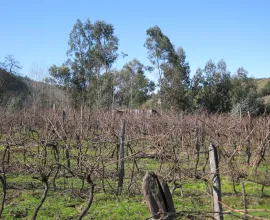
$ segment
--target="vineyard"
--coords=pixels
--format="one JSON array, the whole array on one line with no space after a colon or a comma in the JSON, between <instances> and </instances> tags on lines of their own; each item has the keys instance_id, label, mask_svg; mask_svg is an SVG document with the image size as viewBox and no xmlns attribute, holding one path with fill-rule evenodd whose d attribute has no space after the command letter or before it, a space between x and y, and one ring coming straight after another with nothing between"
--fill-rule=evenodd
<instances>
[{"instance_id":1,"label":"vineyard","mask_svg":"<svg viewBox=\"0 0 270 220\"><path fill-rule=\"evenodd\" d=\"M150 115L127 113L120 114L111 111L95 112L82 108L77 111L73 109L53 109L46 111L24 110L8 111L1 109L0 122L0 178L1 182L0 197L0 216L5 219L134 219L270 219L270 175L269 171L270 161L270 116L253 117L249 116L213 115L206 114ZM174 203L175 213L149 213L149 203L142 188L146 173L154 174L168 185ZM211 157L215 151L217 165L215 173L211 168ZM216 212L214 206L217 201L220 210ZM220 180L217 188L216 177ZM214 196L217 189L218 198Z\"/></svg>"}]
</instances>

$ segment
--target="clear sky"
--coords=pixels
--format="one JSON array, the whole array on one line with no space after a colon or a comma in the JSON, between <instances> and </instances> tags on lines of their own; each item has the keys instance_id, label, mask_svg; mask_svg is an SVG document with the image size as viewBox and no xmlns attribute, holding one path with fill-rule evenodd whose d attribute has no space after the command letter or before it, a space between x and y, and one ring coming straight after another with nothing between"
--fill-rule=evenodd
<instances>
[{"instance_id":1,"label":"clear sky","mask_svg":"<svg viewBox=\"0 0 270 220\"><path fill-rule=\"evenodd\" d=\"M216 61L223 59L227 62L228 68L233 74L240 65L247 69L253 77L270 77L270 0L226 0L222 1L216 0L188 0L163 1L155 0L138 0L134 1L106 0L93 1L89 0L0 0L1 11L0 16L0 60L10 53L23 65L22 75L27 75L33 78L45 76L47 68L53 64L60 65L66 60L66 52L68 48L69 33L78 18L84 22L88 17L92 22L100 19L115 26L115 33L119 38L120 42L119 52L123 51L129 55L125 59L119 58L115 67L120 69L124 63L136 58L145 64L149 64L147 57L147 52L143 45L146 38L146 30L154 25L158 25L176 47L182 46L186 52L187 60L190 64L193 75L198 67L203 67L208 59ZM148 76L153 79L155 75Z\"/></svg>"}]
</instances>

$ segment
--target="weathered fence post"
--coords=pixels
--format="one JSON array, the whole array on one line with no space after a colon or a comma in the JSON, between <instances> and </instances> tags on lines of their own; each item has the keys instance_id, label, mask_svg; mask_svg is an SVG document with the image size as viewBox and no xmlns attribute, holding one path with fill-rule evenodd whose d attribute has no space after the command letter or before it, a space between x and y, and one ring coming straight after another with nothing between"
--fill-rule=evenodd
<instances>
[{"instance_id":1,"label":"weathered fence post","mask_svg":"<svg viewBox=\"0 0 270 220\"><path fill-rule=\"evenodd\" d=\"M196 118L195 127L196 142L195 146L196 156L195 173L194 172L195 179L198 177L197 172L197 170L200 158L200 149L201 145L200 140L199 128L198 123L198 118Z\"/></svg>"},{"instance_id":2,"label":"weathered fence post","mask_svg":"<svg viewBox=\"0 0 270 220\"><path fill-rule=\"evenodd\" d=\"M64 125L66 118L66 111L64 110L62 110L62 122Z\"/></svg>"},{"instance_id":3,"label":"weathered fence post","mask_svg":"<svg viewBox=\"0 0 270 220\"><path fill-rule=\"evenodd\" d=\"M209 155L210 167L212 183L212 203L213 207L214 217L216 220L223 220L222 208L221 199L221 186L219 172L219 162L217 148L211 143L209 147Z\"/></svg>"},{"instance_id":4,"label":"weathered fence post","mask_svg":"<svg viewBox=\"0 0 270 220\"><path fill-rule=\"evenodd\" d=\"M83 105L81 105L80 112L80 134L82 140L83 138Z\"/></svg>"},{"instance_id":5,"label":"weathered fence post","mask_svg":"<svg viewBox=\"0 0 270 220\"><path fill-rule=\"evenodd\" d=\"M248 111L249 123L246 127L248 128L246 128L248 136L246 148L246 160L247 166L249 166L251 157L251 151L250 136L250 132L252 131L253 127L252 119L250 114Z\"/></svg>"},{"instance_id":6,"label":"weathered fence post","mask_svg":"<svg viewBox=\"0 0 270 220\"><path fill-rule=\"evenodd\" d=\"M117 195L120 195L122 191L123 186L124 174L124 159L123 161L124 155L124 144L125 128L125 121L123 118L122 123L120 136L120 140L119 155L119 173L118 186Z\"/></svg>"},{"instance_id":7,"label":"weathered fence post","mask_svg":"<svg viewBox=\"0 0 270 220\"><path fill-rule=\"evenodd\" d=\"M71 165L70 160L70 156L69 147L66 143L65 146L65 153L67 166L70 170Z\"/></svg>"},{"instance_id":8,"label":"weathered fence post","mask_svg":"<svg viewBox=\"0 0 270 220\"><path fill-rule=\"evenodd\" d=\"M151 219L166 219L170 220L175 219L175 209L171 193L170 192L168 185L161 177L159 177L154 173L146 173L146 174L143 179L142 190L149 209L149 211L151 215Z\"/></svg>"}]
</instances>

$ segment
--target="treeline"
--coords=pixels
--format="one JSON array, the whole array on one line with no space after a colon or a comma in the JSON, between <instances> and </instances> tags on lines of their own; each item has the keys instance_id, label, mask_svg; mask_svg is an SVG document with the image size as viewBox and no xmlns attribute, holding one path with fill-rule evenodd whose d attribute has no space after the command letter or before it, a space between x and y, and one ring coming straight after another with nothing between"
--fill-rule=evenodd
<instances>
[{"instance_id":1,"label":"treeline","mask_svg":"<svg viewBox=\"0 0 270 220\"><path fill-rule=\"evenodd\" d=\"M176 47L158 26L150 27L146 32L146 40L144 46L152 66L147 66L135 59L128 62L119 70L111 68L120 56L126 57L128 55L118 51L119 41L114 31L113 25L100 20L92 24L89 19L84 22L77 20L70 34L68 45L67 60L60 66L53 65L49 69L50 77L46 78L45 83L58 87L67 94L71 105L78 107L82 105L98 110L106 108L153 108L165 111L185 111L189 112L202 111L213 113L224 113L231 112L235 114L249 114L257 115L268 111L262 100L261 96L270 93L269 84L259 93L257 87L257 83L255 79L248 77L248 73L242 66L232 73L228 70L226 62L222 60L215 62L209 59L203 68L198 68L194 76L190 77L190 67L186 57L186 53L182 47ZM158 73L158 80L156 84L145 76Z\"/></svg>"}]
</instances>

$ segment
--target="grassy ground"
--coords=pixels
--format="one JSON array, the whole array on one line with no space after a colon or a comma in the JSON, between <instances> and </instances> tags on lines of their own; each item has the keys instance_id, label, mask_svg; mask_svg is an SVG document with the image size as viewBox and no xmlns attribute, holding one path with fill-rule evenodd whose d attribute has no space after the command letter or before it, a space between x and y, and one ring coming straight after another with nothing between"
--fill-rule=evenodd
<instances>
[{"instance_id":1,"label":"grassy ground","mask_svg":"<svg viewBox=\"0 0 270 220\"><path fill-rule=\"evenodd\" d=\"M86 219L146 219L149 215L147 207L142 195L135 195L129 196L125 194L119 197L112 193L108 193L104 194L98 187L94 195L94 200ZM66 180L65 186L66 190L62 188L63 186L63 180L59 179L57 183L60 187L55 193L51 188L47 199L39 212L38 219L76 219L81 211L86 206L87 194L87 189L84 190L84 193L79 193L80 183L80 179L72 179ZM16 176L7 176L9 188L7 195L6 206L3 215L3 219L30 219L33 213L35 208L39 202L43 192L41 183L37 180L31 179L31 177L23 175ZM200 181L192 181L183 185L183 198L178 188L175 192L173 198L177 211L185 210L186 211L207 211L211 210L211 201L206 192L206 185ZM261 198L260 193L262 188L258 184L250 183L246 183L246 189L248 208L252 210L248 214L259 217L269 217L270 213L263 209L269 209L270 199L270 188L266 187L264 191L265 195ZM235 185L239 195L232 194L232 184L226 180L222 180L223 202L232 208L238 210L242 210L244 206L243 204L240 184ZM235 219L231 216L225 216L225 219ZM225 206L223 210L228 210ZM33 190L30 186L34 186ZM19 187L16 190L15 186ZM21 190L22 187L26 189Z\"/></svg>"},{"instance_id":2,"label":"grassy ground","mask_svg":"<svg viewBox=\"0 0 270 220\"><path fill-rule=\"evenodd\" d=\"M116 196L115 191L117 184L117 178L107 178L105 182L105 187L106 193L103 192L101 180L98 178L92 180L96 183L93 203L85 219L145 219L149 217L149 214L146 203L141 192L142 178L145 173L150 171L157 172L160 170L160 161L153 159L140 159L138 162L139 172L135 172L135 178L132 184L132 194L129 194L127 189L129 184L132 166L132 160L124 162L126 167L123 196ZM40 180L31 178L36 175L27 172L27 165L37 163L34 158L28 155L24 163L22 153L14 151L10 159L11 169L6 174L8 187L5 208L3 214L3 219L31 219L35 209L39 203L43 193L43 186ZM57 190L53 192L52 178L49 179L50 187L48 196L38 214L38 219L77 219L82 210L86 207L86 202L88 198L88 186L86 182L84 189L80 192L82 181L78 178L67 178L59 177L56 182ZM196 212L208 212L212 210L211 203L211 199L207 192L206 184L201 180L186 177L182 187L183 194L180 189L176 189L173 196L174 203L177 211ZM255 183L245 182L248 209L250 210L247 214L258 217L270 218L270 187L265 187L263 197L261 197L261 186ZM225 205L223 207L225 211L230 209L239 210L243 210L244 206L242 196L242 189L239 181L236 185L237 194L234 194L232 184L229 176L222 176L222 200ZM161 173L166 175L166 171L171 169L172 164L166 162L161 168ZM106 167L106 174L115 172L116 168L115 163ZM183 162L181 165L183 169L189 169L194 164L188 164ZM224 219L235 219L237 218L227 214ZM72 159L71 167L76 166L76 160ZM203 157L199 164L199 168L203 167ZM3 148L0 151L0 158L2 158ZM2 198L2 188L0 188L0 198ZM263 179L262 173L257 179ZM94 156L93 152L89 151L89 155ZM180 160L186 161L185 155ZM258 169L265 170L263 165ZM268 156L266 164L270 162Z\"/></svg>"}]
</instances>

